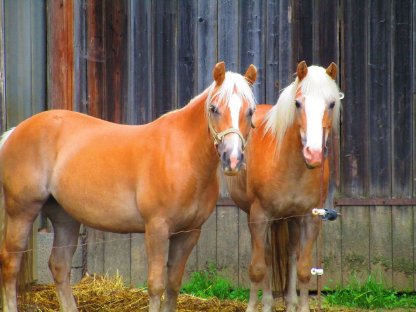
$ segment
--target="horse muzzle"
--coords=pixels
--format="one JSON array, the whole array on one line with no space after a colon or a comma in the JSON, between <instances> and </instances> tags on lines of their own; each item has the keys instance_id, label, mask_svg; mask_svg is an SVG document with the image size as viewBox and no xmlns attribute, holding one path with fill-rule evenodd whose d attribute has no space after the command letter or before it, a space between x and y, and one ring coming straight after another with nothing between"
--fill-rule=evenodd
<instances>
[{"instance_id":1,"label":"horse muzzle","mask_svg":"<svg viewBox=\"0 0 416 312\"><path fill-rule=\"evenodd\" d=\"M312 169L318 167L322 164L322 149L315 149L307 146L303 148L303 156L306 164L308 168Z\"/></svg>"},{"instance_id":2,"label":"horse muzzle","mask_svg":"<svg viewBox=\"0 0 416 312\"><path fill-rule=\"evenodd\" d=\"M237 175L240 170L244 167L245 163L244 157L244 153L242 151L237 154L232 154L227 151L225 151L221 153L221 163L222 171L223 171L225 175L232 176Z\"/></svg>"}]
</instances>

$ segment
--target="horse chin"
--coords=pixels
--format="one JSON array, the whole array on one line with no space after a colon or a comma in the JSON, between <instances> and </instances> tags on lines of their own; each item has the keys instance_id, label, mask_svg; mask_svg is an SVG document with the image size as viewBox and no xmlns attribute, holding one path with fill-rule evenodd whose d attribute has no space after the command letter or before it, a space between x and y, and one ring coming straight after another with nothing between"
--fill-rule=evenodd
<instances>
[{"instance_id":1,"label":"horse chin","mask_svg":"<svg viewBox=\"0 0 416 312\"><path fill-rule=\"evenodd\" d=\"M305 164L308 169L315 169L321 167L321 163L320 162L318 163L309 163L305 160L304 159Z\"/></svg>"},{"instance_id":2,"label":"horse chin","mask_svg":"<svg viewBox=\"0 0 416 312\"><path fill-rule=\"evenodd\" d=\"M229 168L225 168L224 170L223 168L223 173L227 176L236 176L239 172L241 170L237 169L232 170Z\"/></svg>"}]
</instances>

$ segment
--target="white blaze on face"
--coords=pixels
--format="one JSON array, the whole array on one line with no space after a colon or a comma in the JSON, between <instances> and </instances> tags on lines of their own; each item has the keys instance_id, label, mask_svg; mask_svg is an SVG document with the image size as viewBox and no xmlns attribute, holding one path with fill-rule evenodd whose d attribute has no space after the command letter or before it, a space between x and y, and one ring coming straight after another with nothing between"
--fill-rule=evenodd
<instances>
[{"instance_id":1,"label":"white blaze on face","mask_svg":"<svg viewBox=\"0 0 416 312\"><path fill-rule=\"evenodd\" d=\"M232 127L235 129L239 130L239 117L242 104L240 97L235 94L234 93L231 97L229 105L231 114ZM232 142L233 147L232 149L231 156L233 156L237 157L239 151L238 147L241 140L237 134L232 133L230 135Z\"/></svg>"},{"instance_id":2,"label":"white blaze on face","mask_svg":"<svg viewBox=\"0 0 416 312\"><path fill-rule=\"evenodd\" d=\"M322 122L326 106L323 99L311 96L307 96L305 99L305 110L307 122L306 146L313 150L321 150L322 146L322 130L323 132Z\"/></svg>"}]
</instances>

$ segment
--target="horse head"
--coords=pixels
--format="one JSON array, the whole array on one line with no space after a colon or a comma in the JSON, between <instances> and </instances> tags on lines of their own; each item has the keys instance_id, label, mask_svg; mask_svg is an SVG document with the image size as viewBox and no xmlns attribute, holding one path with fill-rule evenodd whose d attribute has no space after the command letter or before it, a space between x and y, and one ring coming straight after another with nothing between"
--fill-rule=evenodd
<instances>
[{"instance_id":1,"label":"horse head","mask_svg":"<svg viewBox=\"0 0 416 312\"><path fill-rule=\"evenodd\" d=\"M338 118L340 103L342 96L335 81L337 74L337 67L335 63L331 63L326 69L316 66L307 67L306 62L302 60L297 67L297 85L295 93L295 100L293 104L295 107L295 119L299 127L300 135L303 147L302 152L304 160L308 168L314 168L321 165L326 148L326 144L333 125L338 124L333 120Z\"/></svg>"},{"instance_id":2,"label":"horse head","mask_svg":"<svg viewBox=\"0 0 416 312\"><path fill-rule=\"evenodd\" d=\"M244 76L231 72L226 72L224 61L216 64L213 70L213 75L214 81L211 87L206 103L206 108L208 120L208 126L221 161L221 165L223 172L227 175L234 175L238 173L241 168L245 163L244 158L244 151L250 130L253 126L252 119L255 109L255 99L251 87L255 81L257 76L257 68L253 65L249 66Z\"/></svg>"}]
</instances>

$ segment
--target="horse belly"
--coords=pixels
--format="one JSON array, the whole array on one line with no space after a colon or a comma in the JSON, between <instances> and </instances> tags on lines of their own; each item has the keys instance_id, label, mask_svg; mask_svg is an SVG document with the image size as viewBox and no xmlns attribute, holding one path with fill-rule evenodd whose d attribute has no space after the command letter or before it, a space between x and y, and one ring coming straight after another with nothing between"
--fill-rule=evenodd
<instances>
[{"instance_id":1,"label":"horse belly","mask_svg":"<svg viewBox=\"0 0 416 312\"><path fill-rule=\"evenodd\" d=\"M119 233L144 232L144 221L136 204L134 193L127 192L119 192L115 194L108 190L108 192L97 192L91 189L84 192L71 193L67 190L64 192L59 192L53 194L55 198L65 211L81 223L93 228L100 230Z\"/></svg>"}]
</instances>

